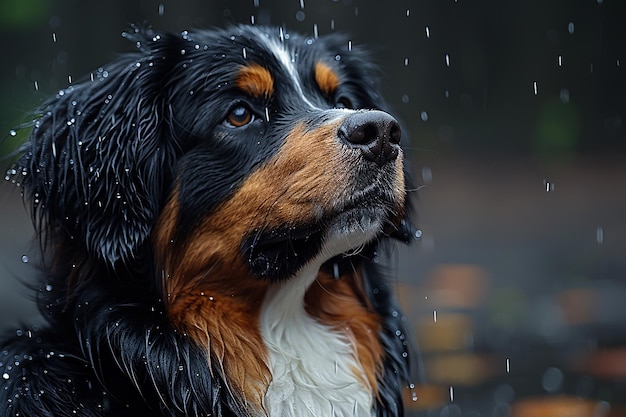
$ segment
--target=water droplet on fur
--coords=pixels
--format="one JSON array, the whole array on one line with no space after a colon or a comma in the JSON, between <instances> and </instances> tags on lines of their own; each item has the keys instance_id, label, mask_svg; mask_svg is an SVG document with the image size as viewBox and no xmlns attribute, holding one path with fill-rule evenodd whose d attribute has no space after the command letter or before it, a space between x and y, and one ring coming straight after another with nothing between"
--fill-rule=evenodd
<instances>
[{"instance_id":1,"label":"water droplet on fur","mask_svg":"<svg viewBox=\"0 0 626 417\"><path fill-rule=\"evenodd\" d=\"M50 284L48 284L45 286L45 290L48 292L51 292L53 288L54 287Z\"/></svg>"},{"instance_id":2,"label":"water droplet on fur","mask_svg":"<svg viewBox=\"0 0 626 417\"><path fill-rule=\"evenodd\" d=\"M9 132L9 135L13 137L15 137L17 134L18 133L14 130L12 128Z\"/></svg>"},{"instance_id":3,"label":"water droplet on fur","mask_svg":"<svg viewBox=\"0 0 626 417\"><path fill-rule=\"evenodd\" d=\"M28 263L29 261L29 257L27 255L23 255L21 258L22 262L24 263Z\"/></svg>"},{"instance_id":4,"label":"water droplet on fur","mask_svg":"<svg viewBox=\"0 0 626 417\"><path fill-rule=\"evenodd\" d=\"M10 377L8 373L4 373L2 376L4 380L9 380Z\"/></svg>"}]
</instances>

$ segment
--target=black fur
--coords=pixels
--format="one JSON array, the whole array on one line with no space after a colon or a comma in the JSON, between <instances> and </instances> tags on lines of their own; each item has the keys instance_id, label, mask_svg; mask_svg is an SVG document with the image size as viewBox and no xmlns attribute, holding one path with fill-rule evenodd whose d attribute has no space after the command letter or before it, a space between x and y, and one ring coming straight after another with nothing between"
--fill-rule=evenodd
<instances>
[{"instance_id":1,"label":"black fur","mask_svg":"<svg viewBox=\"0 0 626 417\"><path fill-rule=\"evenodd\" d=\"M43 256L38 302L46 324L5 337L0 348L0 416L245 416L247 412L224 385L223 370L206 359L206 353L172 327L165 314L160 277L150 240L152 229L175 183L180 187L182 213L177 232L181 237L193 231L203 217L230 195L252 170L275 153L291 123L299 117L297 96L284 93L276 102L266 103L273 124L250 127L245 141L218 127L233 102L232 86L228 84L235 65L246 62L241 51L277 72L281 72L254 38L269 30L273 37L278 30L243 27L163 36L148 30L133 30L125 35L138 49L95 71L90 78L59 92L42 105L11 179L20 186L31 203L34 222L42 244ZM343 260L344 265L363 266L371 302L382 318L384 327L379 337L387 354L376 413L379 417L403 415L401 394L409 379L406 324L381 273L366 252ZM289 42L302 45L298 59L311 64L316 53L342 59L338 68L348 81L340 90L358 108L384 108L366 55L357 49L348 53L346 40L339 36L323 37L308 44L305 38L292 34ZM292 240L294 253L276 274L281 279L293 273L320 249L321 229L291 231L287 229L249 236L241 249L249 257L251 272L266 278L272 267L284 261L285 253L277 252L272 240ZM408 221L394 236L407 241L410 230ZM320 106L333 107L326 97L310 93ZM311 92L316 86L307 84L304 89ZM293 119L282 118L287 109ZM303 244L304 233L312 239Z\"/></svg>"}]
</instances>

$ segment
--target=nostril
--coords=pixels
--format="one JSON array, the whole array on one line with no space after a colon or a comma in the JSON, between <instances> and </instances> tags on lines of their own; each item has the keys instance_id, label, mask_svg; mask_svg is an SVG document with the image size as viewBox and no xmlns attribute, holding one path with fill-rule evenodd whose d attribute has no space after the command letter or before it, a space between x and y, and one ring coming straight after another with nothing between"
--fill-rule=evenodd
<instances>
[{"instance_id":1,"label":"nostril","mask_svg":"<svg viewBox=\"0 0 626 417\"><path fill-rule=\"evenodd\" d=\"M366 124L359 125L353 128L350 133L346 134L345 129L343 132L344 137L351 143L358 144L368 144L376 140L378 136L378 129L376 125L372 123L364 123Z\"/></svg>"},{"instance_id":2,"label":"nostril","mask_svg":"<svg viewBox=\"0 0 626 417\"><path fill-rule=\"evenodd\" d=\"M391 123L389 133L389 141L394 144L398 144L400 143L402 134L401 129L398 123L394 121L394 122Z\"/></svg>"}]
</instances>

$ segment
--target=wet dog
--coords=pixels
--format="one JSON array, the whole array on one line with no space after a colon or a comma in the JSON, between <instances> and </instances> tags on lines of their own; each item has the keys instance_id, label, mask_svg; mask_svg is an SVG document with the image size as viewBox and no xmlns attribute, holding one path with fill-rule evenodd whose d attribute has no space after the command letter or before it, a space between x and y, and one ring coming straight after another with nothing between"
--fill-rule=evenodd
<instances>
[{"instance_id":1,"label":"wet dog","mask_svg":"<svg viewBox=\"0 0 626 417\"><path fill-rule=\"evenodd\" d=\"M124 34L138 49L95 71L90 78L59 92L41 107L20 158L7 177L20 186L28 199L43 252L39 303L47 325L4 338L0 354L2 416L401 416L402 392L410 376L405 322L378 263L381 249L391 240L408 241L411 235L400 125L386 110L375 81L376 71L365 53L340 36L309 38L277 28L238 26L225 29L161 35L144 28Z\"/></svg>"}]
</instances>

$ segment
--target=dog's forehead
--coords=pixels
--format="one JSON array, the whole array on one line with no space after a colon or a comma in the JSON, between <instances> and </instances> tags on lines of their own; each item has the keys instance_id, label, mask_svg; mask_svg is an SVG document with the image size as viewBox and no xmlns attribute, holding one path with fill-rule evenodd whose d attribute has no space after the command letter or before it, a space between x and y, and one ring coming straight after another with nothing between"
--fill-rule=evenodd
<instances>
[{"instance_id":1,"label":"dog's forehead","mask_svg":"<svg viewBox=\"0 0 626 417\"><path fill-rule=\"evenodd\" d=\"M228 53L239 64L233 74L235 85L248 94L257 97L269 97L283 88L295 90L301 98L308 102L306 89L313 86L325 96L331 97L341 83L339 51L334 51L326 40L286 33L280 28L243 27L230 33L222 31L220 43L230 46Z\"/></svg>"}]
</instances>

